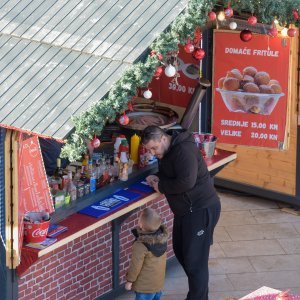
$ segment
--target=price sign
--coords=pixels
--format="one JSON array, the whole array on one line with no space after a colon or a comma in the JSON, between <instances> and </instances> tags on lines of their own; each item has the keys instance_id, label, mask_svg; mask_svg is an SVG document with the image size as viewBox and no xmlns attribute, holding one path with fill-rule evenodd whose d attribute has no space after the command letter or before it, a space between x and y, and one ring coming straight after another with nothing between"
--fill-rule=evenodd
<instances>
[{"instance_id":1,"label":"price sign","mask_svg":"<svg viewBox=\"0 0 300 300\"><path fill-rule=\"evenodd\" d=\"M213 132L218 138L218 142L232 144L276 148L281 148L285 140L288 88L288 82L290 51L289 38L283 43L283 38L270 38L265 35L255 35L251 41L246 43L241 40L238 34L232 32L216 31L214 42L215 47L214 52L213 97Z\"/></svg>"}]
</instances>

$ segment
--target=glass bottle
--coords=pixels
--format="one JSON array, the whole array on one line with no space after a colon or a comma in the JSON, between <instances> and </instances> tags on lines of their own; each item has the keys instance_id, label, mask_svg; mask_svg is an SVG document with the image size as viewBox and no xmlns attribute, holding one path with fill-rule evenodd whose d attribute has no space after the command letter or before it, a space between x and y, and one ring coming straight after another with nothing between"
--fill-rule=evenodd
<instances>
[{"instance_id":1,"label":"glass bottle","mask_svg":"<svg viewBox=\"0 0 300 300\"><path fill-rule=\"evenodd\" d=\"M71 202L72 202L76 201L77 197L77 190L75 185L72 179L72 171L68 171L68 179L67 192L70 196L70 198Z\"/></svg>"},{"instance_id":2,"label":"glass bottle","mask_svg":"<svg viewBox=\"0 0 300 300\"><path fill-rule=\"evenodd\" d=\"M119 166L119 180L123 181L127 181L128 179L128 161L127 154L124 150L124 152L121 152Z\"/></svg>"},{"instance_id":3,"label":"glass bottle","mask_svg":"<svg viewBox=\"0 0 300 300\"><path fill-rule=\"evenodd\" d=\"M59 158L57 158L57 166L54 172L54 179L57 183L60 190L61 189L63 188L62 185L63 170L61 166L61 159Z\"/></svg>"},{"instance_id":4,"label":"glass bottle","mask_svg":"<svg viewBox=\"0 0 300 300\"><path fill-rule=\"evenodd\" d=\"M96 190L96 178L95 173L92 173L91 177L90 178L90 192L95 192Z\"/></svg>"}]
</instances>

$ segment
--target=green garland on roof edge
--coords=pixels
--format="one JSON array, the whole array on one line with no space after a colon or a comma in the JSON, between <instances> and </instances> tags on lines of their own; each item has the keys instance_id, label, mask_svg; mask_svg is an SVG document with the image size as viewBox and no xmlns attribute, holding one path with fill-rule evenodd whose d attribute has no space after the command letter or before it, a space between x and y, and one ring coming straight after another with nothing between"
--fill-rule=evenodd
<instances>
[{"instance_id":1,"label":"green garland on roof edge","mask_svg":"<svg viewBox=\"0 0 300 300\"><path fill-rule=\"evenodd\" d=\"M110 122L114 121L117 115L127 109L127 104L137 92L138 88L146 87L151 81L156 68L162 63L155 55L149 55L144 62L138 62L125 71L120 80L113 85L107 97L93 104L92 107L78 116L72 118L75 126L75 132L73 132L61 152L61 157L67 158L71 161L78 160L86 150L87 141L91 140L95 133L100 134L107 121ZM165 56L168 52L178 51L178 43L184 44L189 36L193 36L195 28L205 26L208 12L212 10L218 5L218 7L227 7L229 1L201 0L190 0L185 11L175 19L167 32L162 33L149 48ZM252 13L258 18L259 22L264 23L271 24L276 16L280 24L288 24L292 23L299 27L299 19L297 22L293 19L292 10L300 8L300 0L289 1L275 0L239 0L229 3L235 12L240 12L244 11Z\"/></svg>"}]
</instances>

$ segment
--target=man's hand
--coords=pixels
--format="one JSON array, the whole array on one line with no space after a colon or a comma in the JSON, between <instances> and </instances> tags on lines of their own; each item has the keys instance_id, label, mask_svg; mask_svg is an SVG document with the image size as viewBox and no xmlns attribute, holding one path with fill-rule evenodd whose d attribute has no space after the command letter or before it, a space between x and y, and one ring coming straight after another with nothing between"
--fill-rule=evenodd
<instances>
[{"instance_id":1,"label":"man's hand","mask_svg":"<svg viewBox=\"0 0 300 300\"><path fill-rule=\"evenodd\" d=\"M159 193L160 193L159 189L158 188L158 181L154 181L156 182L153 182L152 186L155 191Z\"/></svg>"},{"instance_id":2,"label":"man's hand","mask_svg":"<svg viewBox=\"0 0 300 300\"><path fill-rule=\"evenodd\" d=\"M155 182L156 183L156 187L159 181L159 178L155 175L150 175L146 177L146 181L149 185L155 189L154 186Z\"/></svg>"},{"instance_id":3,"label":"man's hand","mask_svg":"<svg viewBox=\"0 0 300 300\"><path fill-rule=\"evenodd\" d=\"M125 289L129 291L132 289L132 282L126 282L125 285Z\"/></svg>"}]
</instances>

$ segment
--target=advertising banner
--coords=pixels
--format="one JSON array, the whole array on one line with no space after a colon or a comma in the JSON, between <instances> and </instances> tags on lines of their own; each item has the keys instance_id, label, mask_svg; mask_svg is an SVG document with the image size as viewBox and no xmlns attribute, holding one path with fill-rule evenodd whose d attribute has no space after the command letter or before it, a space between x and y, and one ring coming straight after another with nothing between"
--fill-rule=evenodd
<instances>
[{"instance_id":1,"label":"advertising banner","mask_svg":"<svg viewBox=\"0 0 300 300\"><path fill-rule=\"evenodd\" d=\"M161 102L173 105L182 107L186 107L191 99L193 93L198 82L199 74L199 61L193 58L192 54L189 54L185 52L182 46L179 47L178 62L178 70L177 85L173 77L171 78L166 76L163 71L161 76L157 80L154 76L149 87L152 93L152 98Z\"/></svg>"},{"instance_id":2,"label":"advertising banner","mask_svg":"<svg viewBox=\"0 0 300 300\"><path fill-rule=\"evenodd\" d=\"M289 38L273 38L266 35L253 35L252 41L246 42L241 41L239 34L233 32L215 31L214 36L213 114L212 132L218 137L218 142L232 144L273 148L283 148L285 136L287 109L289 59L290 47Z\"/></svg>"},{"instance_id":3,"label":"advertising banner","mask_svg":"<svg viewBox=\"0 0 300 300\"><path fill-rule=\"evenodd\" d=\"M19 139L19 154L18 165L19 183L19 242L20 248L22 247L23 235L23 221L24 215L28 212L40 212L45 211L52 213L54 210L52 199L49 188L38 138L37 136L31 136L21 133Z\"/></svg>"}]
</instances>

